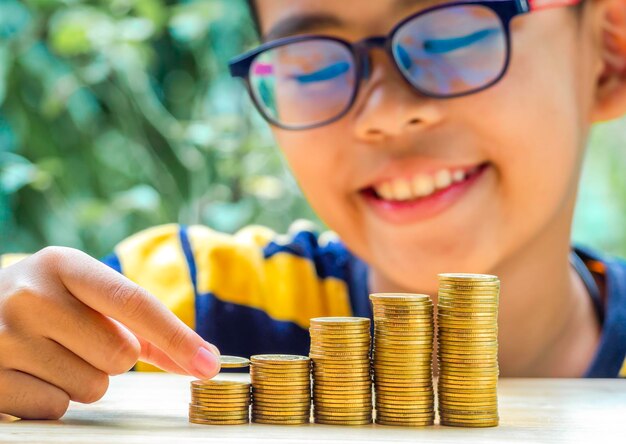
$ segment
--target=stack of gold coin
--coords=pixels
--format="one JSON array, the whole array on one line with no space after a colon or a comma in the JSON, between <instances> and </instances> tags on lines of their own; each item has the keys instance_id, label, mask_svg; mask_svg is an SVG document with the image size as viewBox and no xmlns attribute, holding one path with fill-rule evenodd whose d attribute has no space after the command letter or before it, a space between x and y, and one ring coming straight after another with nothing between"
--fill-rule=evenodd
<instances>
[{"instance_id":1,"label":"stack of gold coin","mask_svg":"<svg viewBox=\"0 0 626 444\"><path fill-rule=\"evenodd\" d=\"M310 388L310 359L305 356L278 354L252 355L251 375L253 403L252 412L252 421L257 423L272 424L302 424L310 422L311 395Z\"/></svg>"},{"instance_id":2,"label":"stack of gold coin","mask_svg":"<svg viewBox=\"0 0 626 444\"><path fill-rule=\"evenodd\" d=\"M423 426L432 425L434 421L434 394L432 378L432 355L434 334L433 303L429 295L393 293L379 293L369 295L372 303L375 329L372 361L376 404L376 423L386 425L409 426Z\"/></svg>"},{"instance_id":3,"label":"stack of gold coin","mask_svg":"<svg viewBox=\"0 0 626 444\"><path fill-rule=\"evenodd\" d=\"M191 382L191 402L189 408L189 422L199 424L224 425L244 424L249 422L250 390L250 384L245 382L222 380L196 380Z\"/></svg>"},{"instance_id":4,"label":"stack of gold coin","mask_svg":"<svg viewBox=\"0 0 626 444\"><path fill-rule=\"evenodd\" d=\"M316 423L340 425L360 425L372 423L372 387L370 371L370 318L348 317L323 317L310 319L311 346L309 355L313 362L313 389L314 419Z\"/></svg>"},{"instance_id":5,"label":"stack of gold coin","mask_svg":"<svg viewBox=\"0 0 626 444\"><path fill-rule=\"evenodd\" d=\"M499 421L497 402L498 362L497 322L500 281L496 276L475 274L447 274L439 274L438 309L438 361L439 365L438 396L440 421L441 425L468 427L486 427L497 426Z\"/></svg>"}]
</instances>

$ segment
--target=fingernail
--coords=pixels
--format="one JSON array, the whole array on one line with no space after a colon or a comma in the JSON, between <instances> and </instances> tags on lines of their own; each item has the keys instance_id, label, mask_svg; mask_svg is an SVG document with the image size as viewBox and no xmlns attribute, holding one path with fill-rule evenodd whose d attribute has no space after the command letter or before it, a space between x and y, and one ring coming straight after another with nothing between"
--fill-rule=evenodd
<instances>
[{"instance_id":1,"label":"fingernail","mask_svg":"<svg viewBox=\"0 0 626 444\"><path fill-rule=\"evenodd\" d=\"M207 342L207 347L216 355L219 357L221 356L221 354L219 350L215 345L208 343Z\"/></svg>"},{"instance_id":2,"label":"fingernail","mask_svg":"<svg viewBox=\"0 0 626 444\"><path fill-rule=\"evenodd\" d=\"M197 371L198 375L203 378L211 378L216 375L219 371L220 367L220 361L218 356L206 348L204 347L200 347L194 356L192 360L192 364Z\"/></svg>"}]
</instances>

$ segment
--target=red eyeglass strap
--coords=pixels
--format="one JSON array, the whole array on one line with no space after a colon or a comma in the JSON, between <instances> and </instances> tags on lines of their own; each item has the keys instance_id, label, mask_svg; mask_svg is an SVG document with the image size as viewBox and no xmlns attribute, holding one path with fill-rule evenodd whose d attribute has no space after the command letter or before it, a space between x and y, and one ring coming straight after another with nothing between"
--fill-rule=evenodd
<instances>
[{"instance_id":1,"label":"red eyeglass strap","mask_svg":"<svg viewBox=\"0 0 626 444\"><path fill-rule=\"evenodd\" d=\"M557 7L566 6L572 6L578 4L583 0L527 0L531 11L536 11L548 9Z\"/></svg>"}]
</instances>

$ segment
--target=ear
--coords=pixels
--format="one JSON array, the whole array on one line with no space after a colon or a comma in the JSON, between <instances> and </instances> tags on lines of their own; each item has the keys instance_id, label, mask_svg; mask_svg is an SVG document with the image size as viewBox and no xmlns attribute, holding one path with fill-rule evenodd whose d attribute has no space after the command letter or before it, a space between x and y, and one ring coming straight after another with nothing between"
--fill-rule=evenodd
<instances>
[{"instance_id":1,"label":"ear","mask_svg":"<svg viewBox=\"0 0 626 444\"><path fill-rule=\"evenodd\" d=\"M601 40L599 41L602 64L602 68L596 80L596 90L593 117L593 121L605 121L620 117L626 114L626 0L606 0L598 2L598 7L601 8L600 14Z\"/></svg>"}]
</instances>

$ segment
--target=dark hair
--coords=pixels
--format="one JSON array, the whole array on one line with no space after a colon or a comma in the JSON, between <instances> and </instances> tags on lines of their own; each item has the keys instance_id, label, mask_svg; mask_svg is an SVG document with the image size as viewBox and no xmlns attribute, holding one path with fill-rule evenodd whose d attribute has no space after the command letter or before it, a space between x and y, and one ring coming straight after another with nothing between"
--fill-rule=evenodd
<instances>
[{"instance_id":1,"label":"dark hair","mask_svg":"<svg viewBox=\"0 0 626 444\"><path fill-rule=\"evenodd\" d=\"M255 27L255 29L259 37L262 37L258 11L256 5L255 0L246 0L250 13L251 18ZM582 13L582 11L586 2L583 0L578 3L572 8L569 9L573 10L579 17Z\"/></svg>"}]
</instances>

